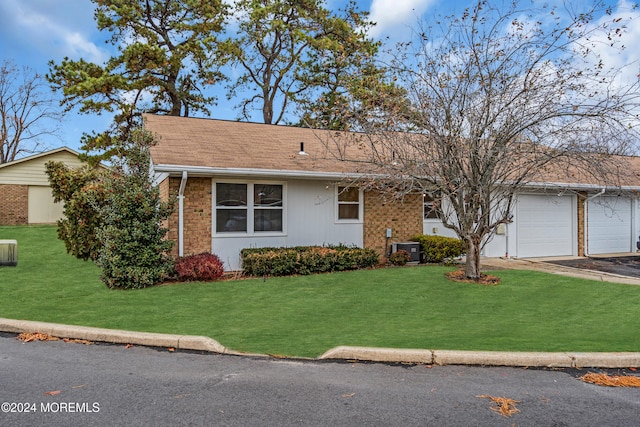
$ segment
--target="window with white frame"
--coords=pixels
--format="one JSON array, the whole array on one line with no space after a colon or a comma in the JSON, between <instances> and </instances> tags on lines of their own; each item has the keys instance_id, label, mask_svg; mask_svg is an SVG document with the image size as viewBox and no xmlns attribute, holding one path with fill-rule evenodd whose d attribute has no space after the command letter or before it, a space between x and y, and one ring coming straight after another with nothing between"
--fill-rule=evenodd
<instances>
[{"instance_id":1,"label":"window with white frame","mask_svg":"<svg viewBox=\"0 0 640 427\"><path fill-rule=\"evenodd\" d=\"M359 188L355 187L345 187L337 186L337 219L340 221L357 221L361 219L361 192Z\"/></svg>"},{"instance_id":2,"label":"window with white frame","mask_svg":"<svg viewBox=\"0 0 640 427\"><path fill-rule=\"evenodd\" d=\"M439 200L432 195L424 193L423 196L423 217L425 220L430 219L439 219L440 217L438 210L439 204Z\"/></svg>"},{"instance_id":3,"label":"window with white frame","mask_svg":"<svg viewBox=\"0 0 640 427\"><path fill-rule=\"evenodd\" d=\"M259 183L226 183L220 182L215 184L216 233L246 233L283 232L284 200L283 184Z\"/></svg>"}]
</instances>

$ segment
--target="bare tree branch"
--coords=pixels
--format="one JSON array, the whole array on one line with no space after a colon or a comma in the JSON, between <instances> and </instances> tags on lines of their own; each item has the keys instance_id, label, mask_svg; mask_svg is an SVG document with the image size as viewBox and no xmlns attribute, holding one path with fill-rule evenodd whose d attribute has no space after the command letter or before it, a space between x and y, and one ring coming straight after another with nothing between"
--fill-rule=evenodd
<instances>
[{"instance_id":1,"label":"bare tree branch","mask_svg":"<svg viewBox=\"0 0 640 427\"><path fill-rule=\"evenodd\" d=\"M437 204L442 222L467 243L466 276L477 279L480 273L480 251L499 225L510 221L516 195L534 183L554 182L623 185L626 159L618 155L631 153L638 138L640 87L638 78L624 83L619 79L622 69L606 65L594 43L611 38L609 49L619 49L619 34L624 33L624 20L609 15L609 11L600 0L589 6L575 5L575 15L543 4L538 8L523 8L515 1L502 8L493 7L488 1L478 1L459 16L449 16L429 25L425 22L416 32L416 40L404 44L389 66L406 90L408 107L386 110L381 114L369 110L360 112L359 125L365 133L353 136L350 142L331 143L331 150L348 161L369 163L371 178L362 184L399 197L410 192L434 193L442 202ZM366 144L367 160L349 158L347 148Z\"/></svg>"},{"instance_id":2,"label":"bare tree branch","mask_svg":"<svg viewBox=\"0 0 640 427\"><path fill-rule=\"evenodd\" d=\"M11 162L23 154L30 154L39 152L46 148L43 138L47 136L57 136L63 113L56 107L58 102L51 92L44 77L23 66L21 70L14 64L5 60L0 66L0 164Z\"/></svg>"}]
</instances>

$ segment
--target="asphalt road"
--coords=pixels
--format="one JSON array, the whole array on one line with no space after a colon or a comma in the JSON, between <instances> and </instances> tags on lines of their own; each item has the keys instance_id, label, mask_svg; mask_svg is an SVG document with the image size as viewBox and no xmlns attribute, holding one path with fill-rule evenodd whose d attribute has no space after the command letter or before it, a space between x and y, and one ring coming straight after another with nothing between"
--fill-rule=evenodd
<instances>
[{"instance_id":1,"label":"asphalt road","mask_svg":"<svg viewBox=\"0 0 640 427\"><path fill-rule=\"evenodd\" d=\"M384 426L629 426L638 425L640 418L640 388L608 388L585 383L576 378L588 371L455 366L395 365L364 363L290 361L186 352L171 352L165 349L99 344L88 345L67 343L60 341L23 343L10 334L0 334L0 426L174 426L178 425L209 426L221 425L238 426L292 425L345 426L375 425ZM520 412L507 418L491 410L492 402L481 395L514 399Z\"/></svg>"}]
</instances>

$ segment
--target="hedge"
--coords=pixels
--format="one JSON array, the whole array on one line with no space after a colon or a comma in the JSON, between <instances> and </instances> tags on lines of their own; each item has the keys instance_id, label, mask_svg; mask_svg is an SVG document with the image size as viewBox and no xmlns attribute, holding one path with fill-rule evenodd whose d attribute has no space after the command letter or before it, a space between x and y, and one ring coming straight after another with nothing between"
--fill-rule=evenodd
<instances>
[{"instance_id":1,"label":"hedge","mask_svg":"<svg viewBox=\"0 0 640 427\"><path fill-rule=\"evenodd\" d=\"M423 255L422 261L428 263L440 263L446 260L462 256L466 251L466 246L460 239L441 236L420 234L411 239L413 241L419 242L421 251Z\"/></svg>"},{"instance_id":2,"label":"hedge","mask_svg":"<svg viewBox=\"0 0 640 427\"><path fill-rule=\"evenodd\" d=\"M246 248L241 251L242 268L245 274L253 276L263 276L306 275L316 273L351 270L366 268L377 265L379 261L376 250L338 245L340 246L305 246L286 248Z\"/></svg>"}]
</instances>

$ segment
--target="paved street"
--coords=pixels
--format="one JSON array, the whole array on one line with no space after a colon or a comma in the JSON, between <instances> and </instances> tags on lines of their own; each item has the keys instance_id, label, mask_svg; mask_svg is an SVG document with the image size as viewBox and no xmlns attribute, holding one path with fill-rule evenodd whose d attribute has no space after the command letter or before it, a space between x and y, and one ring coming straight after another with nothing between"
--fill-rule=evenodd
<instances>
[{"instance_id":1,"label":"paved street","mask_svg":"<svg viewBox=\"0 0 640 427\"><path fill-rule=\"evenodd\" d=\"M640 411L640 389L606 388L584 383L576 379L585 371L456 366L392 365L364 363L308 362L262 359L189 352L171 352L165 349L98 344L86 345L59 341L23 343L10 334L0 334L0 403L4 412L0 412L0 426L30 426L195 425L221 425L240 426L263 425L404 425L438 426L443 425L506 426L514 425L621 426L636 425ZM508 419L491 410L492 401L479 395L510 398L521 401L517 406L520 411Z\"/></svg>"}]
</instances>

